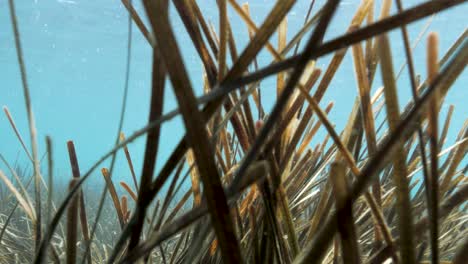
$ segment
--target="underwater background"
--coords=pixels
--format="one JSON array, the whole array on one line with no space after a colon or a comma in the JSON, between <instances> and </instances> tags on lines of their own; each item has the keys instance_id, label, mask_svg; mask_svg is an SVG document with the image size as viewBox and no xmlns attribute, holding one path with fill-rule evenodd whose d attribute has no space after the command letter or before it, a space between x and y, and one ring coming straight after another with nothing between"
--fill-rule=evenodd
<instances>
[{"instance_id":1,"label":"underwater background","mask_svg":"<svg viewBox=\"0 0 468 264\"><path fill-rule=\"evenodd\" d=\"M147 0L0 0L0 213L0 264L51 261L58 263L133 263L144 258L149 263L196 263L334 263L401 263L464 263L468 256L467 202L468 140L468 76L465 71L468 58L467 0L248 0ZM159 118L162 101L164 114L171 113L183 101L182 114L161 123L162 131L144 129L150 118ZM211 98L205 106L194 100L192 92L198 97L220 93L227 98L223 110L216 111L223 101ZM141 136L127 145L121 144L111 163L114 145L137 132ZM412 52L407 53L408 41L404 28L408 30ZM27 113L28 91L33 109ZM415 74L407 72L410 65L414 62ZM38 156L35 150L36 137L39 143ZM177 87L177 101L171 84ZM279 74L278 68L291 70ZM205 124L203 119L216 116ZM444 99L440 109L437 99ZM318 60L306 62L316 55Z\"/></svg>"},{"instance_id":2,"label":"underwater background","mask_svg":"<svg viewBox=\"0 0 468 264\"><path fill-rule=\"evenodd\" d=\"M56 182L69 182L71 171L66 145L67 140L74 140L81 171L84 171L113 146L122 105L128 52L129 15L119 0L82 1L78 0L23 0L15 1L33 107L38 133L40 156L45 152L45 136L49 135L53 142ZM28 147L29 145L28 128L23 94L7 0L0 0L0 105L8 107ZM127 136L146 125L148 116L151 74L151 47L133 23L131 31L130 66L127 103L123 131ZM425 33L413 54L417 74L426 76L425 36L432 30L440 34L440 53L444 53L458 36L465 30L467 23L468 3L408 25L412 44L421 32ZM337 131L342 131L358 92L351 54L348 52L320 105L325 106L333 100L334 106L329 116L336 126ZM182 44L191 42L180 18L176 15L170 16L192 84L198 96L203 94L203 66L193 46ZM455 108L447 140L452 143L467 118L468 74L462 74L448 94L446 101L454 104ZM30 163L8 122L3 112L0 116L0 152L8 161L13 162L24 169L31 169ZM157 164L159 169L184 133L182 118L178 117L163 124ZM360 4L358 0L342 1L325 37L328 40L345 33L355 11ZM228 7L228 14L239 53L249 41L247 28L244 23L232 9ZM310 1L298 1L288 15L288 34L292 35L302 27ZM269 0L254 0L249 2L253 20L260 25L276 1ZM393 30L391 34L395 71L399 70L405 59L400 30ZM276 97L274 76L261 81L262 99L268 113ZM129 145L137 176L141 171L145 137L141 137ZM214 0L197 1L205 17L217 28L218 24L218 10ZM401 107L411 100L411 94L407 70L404 69L398 83ZM113 178L117 180L129 180L130 172L123 153L118 152ZM167 89L163 112L168 112L178 106L171 89ZM273 58L264 49L257 59L260 67L268 65ZM317 61L317 66L324 68L332 56L324 56ZM402 5L408 8L425 1L405 0ZM373 84L372 93L381 86L381 77L377 76ZM86 186L94 181L103 182L97 170ZM132 1L140 14L144 13L141 1ZM448 105L444 103L440 116L446 116ZM320 139L327 133L321 128L316 139ZM269 42L277 43L276 33ZM397 13L393 4L391 14ZM322 5L324 1L317 1L316 6ZM377 2L376 15L381 6ZM172 4L169 10L176 14ZM4 164L0 164L0 168L5 171Z\"/></svg>"}]
</instances>

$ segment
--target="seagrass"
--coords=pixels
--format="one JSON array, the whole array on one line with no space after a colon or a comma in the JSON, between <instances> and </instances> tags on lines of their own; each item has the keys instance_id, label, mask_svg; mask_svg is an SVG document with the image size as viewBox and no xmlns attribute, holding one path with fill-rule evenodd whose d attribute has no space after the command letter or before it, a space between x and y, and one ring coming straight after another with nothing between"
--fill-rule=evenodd
<instances>
[{"instance_id":1,"label":"seagrass","mask_svg":"<svg viewBox=\"0 0 468 264\"><path fill-rule=\"evenodd\" d=\"M60 142L46 136L44 162L39 155L33 108L36 99L30 95L28 64L21 44L27 39L21 33L21 17L17 17L13 0L8 2L21 81L21 91L25 100L31 147L27 146L9 108L4 106L6 118L32 171L22 169L0 156L8 171L0 171L0 198L0 263L64 263L389 263L462 263L466 258L466 200L468 196L466 156L468 145L468 120L455 120L455 113L466 112L464 105L452 105L447 96L465 69L468 58L467 29L445 51L436 43L443 40L444 32L430 33L425 44L426 34L437 21L431 17L461 7L463 0L427 1L405 8L401 0L361 0L347 26L333 38L325 38L343 1L310 2L308 10L298 10L305 18L297 28L290 21L297 0L274 1L262 21L257 21L257 4L231 0L212 1L215 20L206 13L205 6L195 0L168 1L144 0L141 5L130 0L116 2L128 13L128 31L124 90L117 134L113 146L82 173L73 141ZM131 72L133 34L141 34L151 53L147 71L151 80L147 88L151 93L145 126L122 132ZM66 179L70 184L62 195L54 170L56 155L52 147L68 147L71 169ZM161 129L175 117L182 117L185 133L178 143L168 147ZM339 113L345 125L338 126L331 116L341 107L332 98L340 96L338 89L354 89L356 96L350 99L350 114ZM100 168L104 181L102 194L82 188L95 173ZM177 108L167 111L163 106L170 88L175 93ZM407 25L429 17L416 36L409 35ZM355 80L340 86L339 81L348 62ZM413 54L419 49L426 50L425 70L418 67ZM191 46L198 64L189 64L182 52L185 44ZM130 143L142 137L146 139L143 152L137 154ZM118 171L115 166L119 154L125 155L126 171ZM202 67L201 83L193 82L201 76L190 76L191 67ZM163 161L160 148L162 144L171 151L168 159ZM394 63L398 51L405 56L399 69ZM401 39L388 39L391 29L399 32ZM407 105L400 105L406 91L411 92ZM113 175L126 176L116 180Z\"/></svg>"}]
</instances>

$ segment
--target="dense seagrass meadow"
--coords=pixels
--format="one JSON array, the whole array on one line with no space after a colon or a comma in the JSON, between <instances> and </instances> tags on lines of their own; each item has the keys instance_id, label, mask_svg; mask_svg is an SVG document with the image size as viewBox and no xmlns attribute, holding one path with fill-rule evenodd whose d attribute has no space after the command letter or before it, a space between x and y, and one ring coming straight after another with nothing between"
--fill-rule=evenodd
<instances>
[{"instance_id":1,"label":"dense seagrass meadow","mask_svg":"<svg viewBox=\"0 0 468 264\"><path fill-rule=\"evenodd\" d=\"M331 39L325 38L343 0L307 1L308 9L303 10L304 22L296 29L288 24L288 16L297 0L274 0L264 19L258 23L251 1L211 0L219 20L208 20L200 0L116 0L125 10L129 28L144 38L152 52L149 86L149 110L144 113L146 126L123 132L122 128L127 92L123 94L121 112L114 112L120 121L111 149L91 166L80 166L79 144L73 141L59 142L52 137L38 137L34 115L35 97L30 95L35 83L28 81L28 61L20 17L15 6L20 1L6 0L13 34L11 39L1 39L14 43L15 67L19 69L21 86L16 88L24 98L28 130L17 126L18 119L6 104L3 109L10 131L0 131L14 134L23 155L27 156L28 169L1 155L0 184L0 263L345 263L468 263L467 196L468 109L466 105L455 105L446 98L457 89L467 89L466 84L454 86L463 76L468 59L467 25L446 50L439 47L445 32L433 32L430 17L467 7L464 0L428 0L409 6L402 0L359 0L346 31L336 32ZM339 130L330 114L338 105L323 98L340 98L335 81L337 72L348 64L351 81L338 89L355 89L357 96L345 99L351 102L349 109L340 113L344 121ZM59 185L54 169L58 159L53 150L55 145L66 146L70 170L65 178L66 186ZM181 117L185 134L178 143L169 146L161 131L170 119ZM181 46L191 46L202 64L189 64L182 55ZM178 107L170 111L163 111L167 91L174 92ZM429 22L416 35L409 34L407 26L424 19ZM105 179L96 192L83 187L96 175ZM189 67L200 67L203 83L192 82ZM232 23L235 15L248 33L240 37ZM132 143L141 137L144 141L143 153L132 152ZM168 160L161 160L160 145L171 150ZM119 172L117 155L124 156L126 172ZM184 29L174 27L171 21L176 14ZM423 49L424 59L415 60L414 52ZM130 72L121 72L126 79L125 92L129 89L128 79ZM129 174L126 180L115 179L114 174ZM403 54L403 63L395 63L396 53ZM266 54L271 61L258 60L260 53ZM452 119L457 111L464 113L463 118ZM183 33L190 41L179 41ZM239 41L247 43L239 49Z\"/></svg>"}]
</instances>

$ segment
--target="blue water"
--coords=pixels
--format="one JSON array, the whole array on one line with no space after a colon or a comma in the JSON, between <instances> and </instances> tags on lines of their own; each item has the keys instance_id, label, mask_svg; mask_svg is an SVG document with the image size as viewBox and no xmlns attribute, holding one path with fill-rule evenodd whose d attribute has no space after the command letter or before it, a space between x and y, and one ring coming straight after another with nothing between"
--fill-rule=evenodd
<instances>
[{"instance_id":1,"label":"blue water","mask_svg":"<svg viewBox=\"0 0 468 264\"><path fill-rule=\"evenodd\" d=\"M94 162L111 148L115 141L123 93L127 51L128 14L119 0L82 1L76 0L22 0L15 2L33 106L38 132L40 155L45 152L45 135L52 136L56 178L60 181L69 179L71 174L66 145L67 139L75 142L81 170L85 172ZM29 131L7 0L0 0L0 104L9 108L23 137L29 146ZM149 104L151 64L151 48L137 29L133 25L130 78L127 109L125 113L123 132L128 136L147 123ZM322 107L332 101L336 104L329 115L339 132L344 127L357 92L352 60L349 51L322 102ZM440 33L440 54L444 53L457 37L465 30L468 5L465 4L435 16L429 29ZM198 95L202 95L202 65L175 10L171 8L173 24L193 86ZM456 104L447 143L453 142L467 117L468 109L466 105L468 76L463 73L446 98L441 117L444 118L449 104ZM0 116L0 152L9 162L31 167L3 112ZM164 123L157 167L161 167L185 131L180 118ZM343 1L325 38L330 39L344 33L360 1ZM300 27L304 20L310 1L298 1L288 16L290 38ZM248 39L247 28L231 8L229 14L239 52L243 50ZM275 1L252 0L249 5L254 21L259 25L268 13ZM395 71L405 61L400 31L391 32ZM129 146L138 176L141 169L145 138L141 137ZM264 103L270 110L275 98L275 78L269 78L261 84ZM414 52L417 73L425 77L425 37ZM217 27L217 11L215 1L197 1L207 18ZM114 178L130 180L130 173L123 154L119 151ZM411 97L406 69L399 81L401 107L409 101ZM172 92L167 88L164 108L166 112L175 108L177 104ZM413 41L428 20L424 19L408 27ZM268 52L263 51L258 59L260 67L268 65L272 59ZM325 70L330 56L318 60L317 65ZM140 1L134 1L137 9L143 17L144 12ZM382 85L378 75L373 86L373 91ZM422 1L403 1L406 8ZM101 177L97 171L92 179L101 181ZM316 9L325 1L317 1ZM276 44L276 35L269 41ZM5 171L6 167L0 163L0 169ZM321 130L318 136L323 136L325 132ZM44 173L47 166L42 165ZM103 166L109 166L108 160Z\"/></svg>"}]
</instances>

